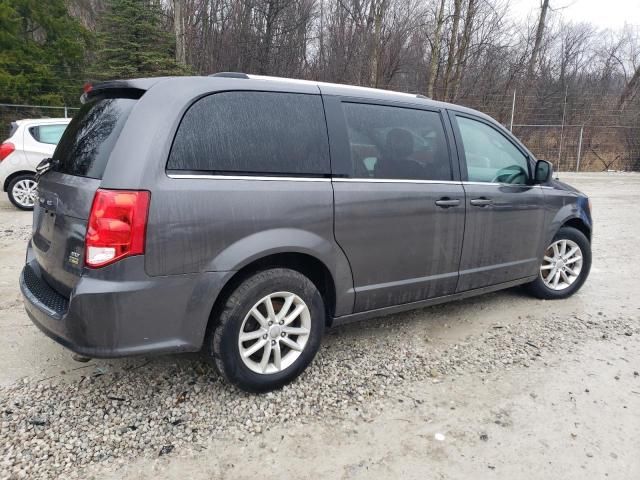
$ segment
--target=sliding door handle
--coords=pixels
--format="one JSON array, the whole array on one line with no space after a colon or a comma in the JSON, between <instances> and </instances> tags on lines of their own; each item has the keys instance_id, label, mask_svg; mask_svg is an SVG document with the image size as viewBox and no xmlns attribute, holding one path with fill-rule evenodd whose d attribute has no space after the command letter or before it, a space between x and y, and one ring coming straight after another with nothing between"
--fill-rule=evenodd
<instances>
[{"instance_id":1,"label":"sliding door handle","mask_svg":"<svg viewBox=\"0 0 640 480\"><path fill-rule=\"evenodd\" d=\"M436 201L435 202L436 205L443 208L447 208L456 206L460 205L460 200L458 199L450 199L445 197Z\"/></svg>"},{"instance_id":2,"label":"sliding door handle","mask_svg":"<svg viewBox=\"0 0 640 480\"><path fill-rule=\"evenodd\" d=\"M492 200L487 198L481 197L482 198L478 198L470 200L470 204L473 206L478 206L480 207L489 206L493 204Z\"/></svg>"}]
</instances>

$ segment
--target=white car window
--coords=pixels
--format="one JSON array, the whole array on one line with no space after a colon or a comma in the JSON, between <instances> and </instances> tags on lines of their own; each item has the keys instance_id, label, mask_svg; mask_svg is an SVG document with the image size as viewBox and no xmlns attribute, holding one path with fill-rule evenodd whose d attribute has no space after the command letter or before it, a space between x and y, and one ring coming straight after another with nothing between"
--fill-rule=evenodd
<instances>
[{"instance_id":1,"label":"white car window","mask_svg":"<svg viewBox=\"0 0 640 480\"><path fill-rule=\"evenodd\" d=\"M31 127L29 128L29 132L35 140L41 143L56 145L59 141L67 126L66 124L52 124L50 125L43 125Z\"/></svg>"}]
</instances>

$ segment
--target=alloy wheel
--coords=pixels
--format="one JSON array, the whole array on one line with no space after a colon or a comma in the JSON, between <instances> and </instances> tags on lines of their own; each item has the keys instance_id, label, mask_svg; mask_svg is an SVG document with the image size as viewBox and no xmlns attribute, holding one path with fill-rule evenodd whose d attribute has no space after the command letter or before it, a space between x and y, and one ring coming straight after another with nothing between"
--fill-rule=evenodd
<instances>
[{"instance_id":1,"label":"alloy wheel","mask_svg":"<svg viewBox=\"0 0 640 480\"><path fill-rule=\"evenodd\" d=\"M571 286L579 277L582 269L583 261L582 251L576 242L568 239L562 239L554 242L549 246L545 252L543 262L540 268L540 275L545 285L552 290L559 291L563 290Z\"/></svg>"},{"instance_id":2,"label":"alloy wheel","mask_svg":"<svg viewBox=\"0 0 640 480\"><path fill-rule=\"evenodd\" d=\"M280 372L292 365L302 353L308 341L311 328L311 317L309 309L305 302L296 294L289 292L275 292L260 299L250 310L245 317L239 332L238 343L239 350L242 361L251 371L261 374L272 374Z\"/></svg>"},{"instance_id":3,"label":"alloy wheel","mask_svg":"<svg viewBox=\"0 0 640 480\"><path fill-rule=\"evenodd\" d=\"M34 206L37 196L37 184L35 180L26 178L15 183L12 190L12 196L19 205L25 208L31 208Z\"/></svg>"}]
</instances>

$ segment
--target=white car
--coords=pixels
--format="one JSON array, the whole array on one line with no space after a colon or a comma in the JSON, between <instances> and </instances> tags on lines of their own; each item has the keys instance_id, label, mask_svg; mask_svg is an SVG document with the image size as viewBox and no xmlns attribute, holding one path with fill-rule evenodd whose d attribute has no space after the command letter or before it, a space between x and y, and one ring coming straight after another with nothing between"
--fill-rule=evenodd
<instances>
[{"instance_id":1,"label":"white car","mask_svg":"<svg viewBox=\"0 0 640 480\"><path fill-rule=\"evenodd\" d=\"M56 146L71 119L67 118L48 118L46 119L31 119L19 120L11 123L10 137L0 145L0 184L7 193L10 200L17 208L24 210L32 210L37 197L35 175L37 165L45 158L52 156Z\"/></svg>"}]
</instances>

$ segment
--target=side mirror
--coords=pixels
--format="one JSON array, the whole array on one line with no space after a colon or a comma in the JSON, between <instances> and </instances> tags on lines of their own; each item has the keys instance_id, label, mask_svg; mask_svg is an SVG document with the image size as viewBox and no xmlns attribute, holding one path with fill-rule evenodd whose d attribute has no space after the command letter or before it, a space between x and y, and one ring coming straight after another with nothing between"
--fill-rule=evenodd
<instances>
[{"instance_id":1,"label":"side mirror","mask_svg":"<svg viewBox=\"0 0 640 480\"><path fill-rule=\"evenodd\" d=\"M548 182L552 177L553 171L553 167L551 163L547 161L543 160L538 160L535 166L535 170L534 179L536 184L543 184Z\"/></svg>"}]
</instances>

